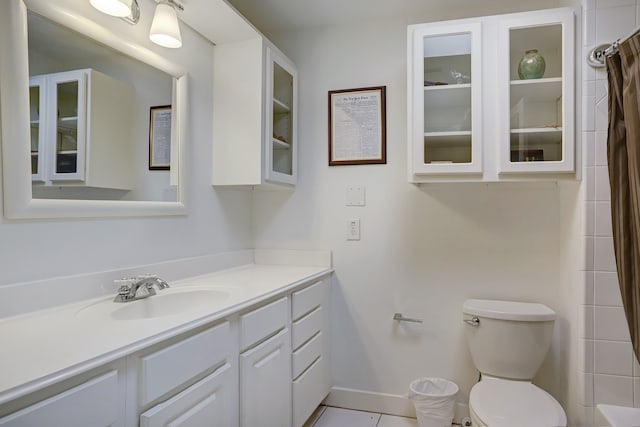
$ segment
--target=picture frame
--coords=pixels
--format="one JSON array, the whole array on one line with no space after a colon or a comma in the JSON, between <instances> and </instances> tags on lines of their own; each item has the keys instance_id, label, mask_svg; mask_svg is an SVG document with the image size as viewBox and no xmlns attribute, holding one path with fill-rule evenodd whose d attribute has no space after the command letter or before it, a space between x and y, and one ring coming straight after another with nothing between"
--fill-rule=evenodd
<instances>
[{"instance_id":1,"label":"picture frame","mask_svg":"<svg viewBox=\"0 0 640 427\"><path fill-rule=\"evenodd\" d=\"M172 105L163 105L150 107L149 140L149 170L170 170L171 154L171 119Z\"/></svg>"},{"instance_id":2,"label":"picture frame","mask_svg":"<svg viewBox=\"0 0 640 427\"><path fill-rule=\"evenodd\" d=\"M329 121L328 138L329 166L372 164L386 164L386 86L377 86L349 89L333 90L328 92L328 115Z\"/></svg>"}]
</instances>

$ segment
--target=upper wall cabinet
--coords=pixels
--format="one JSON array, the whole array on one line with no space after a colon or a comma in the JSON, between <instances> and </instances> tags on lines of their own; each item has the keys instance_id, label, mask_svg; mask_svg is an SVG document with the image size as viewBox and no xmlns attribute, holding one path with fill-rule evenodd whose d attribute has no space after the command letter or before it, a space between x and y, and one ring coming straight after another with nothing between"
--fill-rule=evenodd
<instances>
[{"instance_id":1,"label":"upper wall cabinet","mask_svg":"<svg viewBox=\"0 0 640 427\"><path fill-rule=\"evenodd\" d=\"M297 179L297 72L294 64L264 37L260 36L251 39L215 45L214 50L213 175L213 185L265 186L291 188L295 186Z\"/></svg>"},{"instance_id":2,"label":"upper wall cabinet","mask_svg":"<svg viewBox=\"0 0 640 427\"><path fill-rule=\"evenodd\" d=\"M575 125L574 121L575 85L575 9L563 8L408 26L408 161L410 182L465 181L504 181L534 179L555 179L572 177L575 170Z\"/></svg>"},{"instance_id":3,"label":"upper wall cabinet","mask_svg":"<svg viewBox=\"0 0 640 427\"><path fill-rule=\"evenodd\" d=\"M35 184L50 186L87 186L99 188L130 189L132 185L131 172L131 148L133 137L131 133L131 109L133 88L124 83L91 69L84 69L30 77L30 100L31 158L32 180Z\"/></svg>"}]
</instances>

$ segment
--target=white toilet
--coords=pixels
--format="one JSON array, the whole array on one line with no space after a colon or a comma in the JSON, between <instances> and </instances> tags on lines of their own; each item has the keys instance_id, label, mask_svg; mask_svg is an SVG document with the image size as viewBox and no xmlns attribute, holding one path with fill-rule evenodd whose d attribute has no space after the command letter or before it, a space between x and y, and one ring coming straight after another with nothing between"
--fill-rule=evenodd
<instances>
[{"instance_id":1,"label":"white toilet","mask_svg":"<svg viewBox=\"0 0 640 427\"><path fill-rule=\"evenodd\" d=\"M469 401L470 414L474 427L566 427L566 416L562 407L550 394L530 382L541 365L550 346L556 313L544 304L472 299L465 302L463 306L463 319L465 323L465 333L474 364L482 375L481 380L471 389Z\"/></svg>"}]
</instances>

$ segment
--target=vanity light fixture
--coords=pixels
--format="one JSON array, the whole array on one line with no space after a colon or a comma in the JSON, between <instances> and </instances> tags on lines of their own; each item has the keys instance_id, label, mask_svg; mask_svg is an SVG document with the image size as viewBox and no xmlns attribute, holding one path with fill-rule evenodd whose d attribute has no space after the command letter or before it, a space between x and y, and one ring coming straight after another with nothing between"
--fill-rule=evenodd
<instances>
[{"instance_id":1,"label":"vanity light fixture","mask_svg":"<svg viewBox=\"0 0 640 427\"><path fill-rule=\"evenodd\" d=\"M183 11L184 9L182 5L173 0L160 0L156 7L149 35L151 41L161 46L169 48L178 48L182 46L182 42L179 24L176 9Z\"/></svg>"},{"instance_id":2,"label":"vanity light fixture","mask_svg":"<svg viewBox=\"0 0 640 427\"><path fill-rule=\"evenodd\" d=\"M90 0L90 4L99 11L112 16L119 17L131 24L135 24L139 21L140 15L140 9L137 0Z\"/></svg>"}]
</instances>

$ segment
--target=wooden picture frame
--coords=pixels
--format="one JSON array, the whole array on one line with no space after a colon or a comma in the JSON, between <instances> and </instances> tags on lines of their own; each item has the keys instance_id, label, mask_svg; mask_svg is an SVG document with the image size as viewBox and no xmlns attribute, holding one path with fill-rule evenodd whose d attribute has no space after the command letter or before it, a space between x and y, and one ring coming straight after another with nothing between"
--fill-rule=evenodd
<instances>
[{"instance_id":1,"label":"wooden picture frame","mask_svg":"<svg viewBox=\"0 0 640 427\"><path fill-rule=\"evenodd\" d=\"M329 166L371 164L386 164L386 86L378 86L350 89L328 91L329 142Z\"/></svg>"},{"instance_id":2,"label":"wooden picture frame","mask_svg":"<svg viewBox=\"0 0 640 427\"><path fill-rule=\"evenodd\" d=\"M162 106L150 107L149 140L149 170L170 170L171 144L171 115L172 109L171 105L164 105Z\"/></svg>"}]
</instances>

